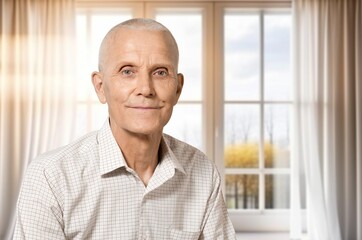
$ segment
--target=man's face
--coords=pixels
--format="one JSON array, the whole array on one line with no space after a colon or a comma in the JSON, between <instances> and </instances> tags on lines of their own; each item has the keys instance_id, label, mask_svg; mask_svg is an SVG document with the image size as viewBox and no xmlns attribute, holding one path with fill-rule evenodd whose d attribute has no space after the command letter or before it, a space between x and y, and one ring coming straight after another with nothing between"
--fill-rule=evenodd
<instances>
[{"instance_id":1,"label":"man's face","mask_svg":"<svg viewBox=\"0 0 362 240\"><path fill-rule=\"evenodd\" d=\"M173 107L177 102L181 92L183 84L183 78L182 74L177 74L177 56L170 37L163 32L159 31L149 31L129 29L121 29L109 40L106 50L106 56L102 66L101 73L93 73L93 83L100 101L108 104L110 118L112 129L129 133L147 135L155 133L161 133L163 128L169 120L171 116Z\"/></svg>"}]
</instances>

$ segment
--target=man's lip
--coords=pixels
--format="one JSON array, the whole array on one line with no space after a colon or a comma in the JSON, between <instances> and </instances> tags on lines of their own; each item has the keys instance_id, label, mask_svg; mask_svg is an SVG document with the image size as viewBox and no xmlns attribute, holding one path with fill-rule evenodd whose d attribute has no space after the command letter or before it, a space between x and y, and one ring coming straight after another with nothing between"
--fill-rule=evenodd
<instances>
[{"instance_id":1,"label":"man's lip","mask_svg":"<svg viewBox=\"0 0 362 240\"><path fill-rule=\"evenodd\" d=\"M159 109L162 107L155 106L157 107L151 106L129 106L128 108L139 109L143 110L142 109L146 110L151 109Z\"/></svg>"}]
</instances>

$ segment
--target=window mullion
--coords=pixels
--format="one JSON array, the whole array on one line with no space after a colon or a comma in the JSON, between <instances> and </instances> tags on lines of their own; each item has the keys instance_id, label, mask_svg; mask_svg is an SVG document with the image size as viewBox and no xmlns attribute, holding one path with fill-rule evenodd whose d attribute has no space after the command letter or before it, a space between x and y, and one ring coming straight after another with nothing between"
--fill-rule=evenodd
<instances>
[{"instance_id":1,"label":"window mullion","mask_svg":"<svg viewBox=\"0 0 362 240\"><path fill-rule=\"evenodd\" d=\"M86 43L88 48L88 49L92 49L93 45L92 36L91 28L92 30L91 23L91 19L92 11L89 9L87 9L86 14L86 31L87 39L92 39ZM87 112L86 110L87 116L87 129L93 129L92 112L92 100L91 93L88 93L87 96ZM86 56L87 54L87 59L91 59L91 51L87 51Z\"/></svg>"},{"instance_id":2,"label":"window mullion","mask_svg":"<svg viewBox=\"0 0 362 240\"><path fill-rule=\"evenodd\" d=\"M262 211L266 210L265 209L265 177L264 170L265 166L264 161L265 158L264 153L264 82L264 27L264 20L263 11L260 11L260 30L259 28L260 34L260 89L260 127L259 125L260 133L260 141L259 162L260 172L259 197L260 195L259 202L260 205L259 208Z\"/></svg>"}]
</instances>

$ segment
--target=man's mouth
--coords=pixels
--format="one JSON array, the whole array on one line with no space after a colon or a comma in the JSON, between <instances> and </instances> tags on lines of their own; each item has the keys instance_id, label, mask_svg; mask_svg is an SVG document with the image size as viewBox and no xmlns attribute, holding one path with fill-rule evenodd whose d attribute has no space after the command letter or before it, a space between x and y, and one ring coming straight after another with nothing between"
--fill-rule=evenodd
<instances>
[{"instance_id":1,"label":"man's mouth","mask_svg":"<svg viewBox=\"0 0 362 240\"><path fill-rule=\"evenodd\" d=\"M156 106L130 106L129 108L144 110L148 110L159 109L162 107Z\"/></svg>"}]
</instances>

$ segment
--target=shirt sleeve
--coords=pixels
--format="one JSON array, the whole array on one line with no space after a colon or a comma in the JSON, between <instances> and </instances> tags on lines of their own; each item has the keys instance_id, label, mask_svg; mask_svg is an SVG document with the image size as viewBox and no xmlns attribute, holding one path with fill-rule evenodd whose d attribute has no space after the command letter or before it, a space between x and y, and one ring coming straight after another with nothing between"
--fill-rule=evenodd
<instances>
[{"instance_id":1,"label":"shirt sleeve","mask_svg":"<svg viewBox=\"0 0 362 240\"><path fill-rule=\"evenodd\" d=\"M17 205L17 217L14 235L14 239L66 239L63 230L64 226L61 207L54 191L54 185L51 184L44 169L37 163L35 164L30 164L29 168L28 168L23 181Z\"/></svg>"},{"instance_id":2,"label":"shirt sleeve","mask_svg":"<svg viewBox=\"0 0 362 240\"><path fill-rule=\"evenodd\" d=\"M214 189L211 195L207 209L206 218L203 229L201 234L200 239L206 239L228 240L232 239L232 240L236 239L235 231L231 222L228 216L227 208L226 207L221 189L221 182L220 177L215 166L214 179Z\"/></svg>"}]
</instances>

